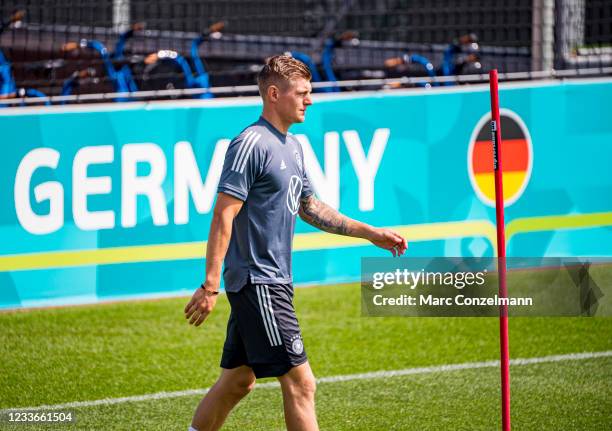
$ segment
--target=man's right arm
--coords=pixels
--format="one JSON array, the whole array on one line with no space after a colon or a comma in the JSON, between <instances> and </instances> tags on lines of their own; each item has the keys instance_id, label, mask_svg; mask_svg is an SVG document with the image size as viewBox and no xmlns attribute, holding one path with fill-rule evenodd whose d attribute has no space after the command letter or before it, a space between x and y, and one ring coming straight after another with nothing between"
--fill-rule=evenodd
<instances>
[{"instance_id":1,"label":"man's right arm","mask_svg":"<svg viewBox=\"0 0 612 431\"><path fill-rule=\"evenodd\" d=\"M221 271L223 261L227 252L232 231L232 224L234 219L242 207L243 201L225 193L219 193L216 204L213 211L213 215L208 238L206 256L206 274L204 286L208 290L218 291L220 283Z\"/></svg>"},{"instance_id":2,"label":"man's right arm","mask_svg":"<svg viewBox=\"0 0 612 431\"><path fill-rule=\"evenodd\" d=\"M213 212L213 216L210 228L206 254L206 274L203 288L197 288L185 309L186 318L191 319L189 323L198 326L203 322L215 306L217 296L214 292L218 292L220 284L221 270L231 237L233 220L242 207L243 201L225 193L219 193Z\"/></svg>"}]
</instances>

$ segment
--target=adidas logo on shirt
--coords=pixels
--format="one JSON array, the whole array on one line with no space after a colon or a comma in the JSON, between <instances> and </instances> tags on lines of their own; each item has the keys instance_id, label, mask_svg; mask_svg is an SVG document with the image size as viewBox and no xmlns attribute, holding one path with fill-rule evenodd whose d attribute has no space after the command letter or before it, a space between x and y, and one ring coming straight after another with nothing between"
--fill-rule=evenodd
<instances>
[{"instance_id":1,"label":"adidas logo on shirt","mask_svg":"<svg viewBox=\"0 0 612 431\"><path fill-rule=\"evenodd\" d=\"M286 165L284 161L284 160L281 161L280 170L282 170L286 169L287 166Z\"/></svg>"}]
</instances>

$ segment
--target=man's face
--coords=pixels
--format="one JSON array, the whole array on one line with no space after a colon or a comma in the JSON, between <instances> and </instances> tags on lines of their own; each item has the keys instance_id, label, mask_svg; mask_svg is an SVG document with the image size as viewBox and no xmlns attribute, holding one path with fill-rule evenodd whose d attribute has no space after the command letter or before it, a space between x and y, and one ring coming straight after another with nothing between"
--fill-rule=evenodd
<instances>
[{"instance_id":1,"label":"man's face","mask_svg":"<svg viewBox=\"0 0 612 431\"><path fill-rule=\"evenodd\" d=\"M275 108L280 117L290 124L304 122L306 108L312 104L311 94L312 88L310 82L303 78L293 78L285 88L281 88L277 93Z\"/></svg>"}]
</instances>

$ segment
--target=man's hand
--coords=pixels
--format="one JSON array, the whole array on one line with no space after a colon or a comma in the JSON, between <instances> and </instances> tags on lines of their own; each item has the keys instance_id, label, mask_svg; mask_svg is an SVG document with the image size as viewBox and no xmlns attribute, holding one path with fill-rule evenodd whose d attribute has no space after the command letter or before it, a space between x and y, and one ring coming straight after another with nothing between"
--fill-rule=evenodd
<instances>
[{"instance_id":1,"label":"man's hand","mask_svg":"<svg viewBox=\"0 0 612 431\"><path fill-rule=\"evenodd\" d=\"M202 323L212 311L216 304L218 294L212 294L213 290L205 285L205 289L201 288L196 289L191 299L184 309L186 319L190 319L189 323L195 325L196 327L201 325Z\"/></svg>"},{"instance_id":2,"label":"man's hand","mask_svg":"<svg viewBox=\"0 0 612 431\"><path fill-rule=\"evenodd\" d=\"M396 232L392 230L384 228L375 228L372 234L368 239L375 245L386 250L390 250L394 257L403 255L407 248L407 240L401 236Z\"/></svg>"}]
</instances>

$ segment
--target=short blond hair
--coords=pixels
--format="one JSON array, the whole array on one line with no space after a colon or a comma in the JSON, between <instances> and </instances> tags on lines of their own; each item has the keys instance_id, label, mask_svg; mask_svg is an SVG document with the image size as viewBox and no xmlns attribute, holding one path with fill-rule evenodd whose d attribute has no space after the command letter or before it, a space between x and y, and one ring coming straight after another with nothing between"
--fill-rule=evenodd
<instances>
[{"instance_id":1,"label":"short blond hair","mask_svg":"<svg viewBox=\"0 0 612 431\"><path fill-rule=\"evenodd\" d=\"M284 89L291 79L298 78L303 78L310 81L312 77L310 70L304 63L288 55L278 55L268 58L265 64L258 75L257 80L259 91L262 97L266 94L267 90L270 85L276 85Z\"/></svg>"}]
</instances>

